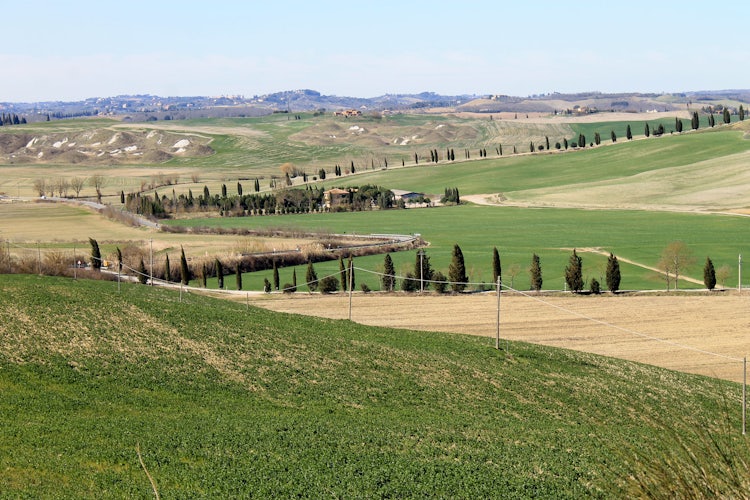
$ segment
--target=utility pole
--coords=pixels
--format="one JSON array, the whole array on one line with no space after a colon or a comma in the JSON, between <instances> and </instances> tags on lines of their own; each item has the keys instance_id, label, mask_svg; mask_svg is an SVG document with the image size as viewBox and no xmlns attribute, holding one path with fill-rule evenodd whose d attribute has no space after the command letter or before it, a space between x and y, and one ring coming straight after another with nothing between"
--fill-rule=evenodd
<instances>
[{"instance_id":1,"label":"utility pole","mask_svg":"<svg viewBox=\"0 0 750 500\"><path fill-rule=\"evenodd\" d=\"M497 304L497 322L496 341L495 346L498 351L500 348L500 307L501 285L501 279L499 275L496 282Z\"/></svg>"},{"instance_id":2,"label":"utility pole","mask_svg":"<svg viewBox=\"0 0 750 500\"><path fill-rule=\"evenodd\" d=\"M742 290L741 283L742 263L742 257L740 253L739 255L738 270L738 292L740 295Z\"/></svg>"},{"instance_id":3,"label":"utility pole","mask_svg":"<svg viewBox=\"0 0 750 500\"><path fill-rule=\"evenodd\" d=\"M150 239L150 276L151 286L153 286L153 241L154 240Z\"/></svg>"}]
</instances>

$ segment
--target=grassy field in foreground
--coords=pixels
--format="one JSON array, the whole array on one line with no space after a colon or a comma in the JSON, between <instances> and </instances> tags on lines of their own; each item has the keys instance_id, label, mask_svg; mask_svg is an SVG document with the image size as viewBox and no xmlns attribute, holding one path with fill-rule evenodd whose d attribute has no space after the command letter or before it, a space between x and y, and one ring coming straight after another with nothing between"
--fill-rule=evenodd
<instances>
[{"instance_id":1,"label":"grassy field in foreground","mask_svg":"<svg viewBox=\"0 0 750 500\"><path fill-rule=\"evenodd\" d=\"M270 227L304 228L341 233L380 233L419 234L431 244L426 250L432 266L446 274L454 244L461 246L471 281L492 283L491 263L493 246L497 247L501 255L506 283L510 283L508 272L514 264L521 267L513 285L520 290L529 289L528 270L533 252L540 255L545 289L563 289L564 273L572 248L598 248L648 266L657 266L663 249L672 241L685 241L696 260L684 273L702 282L705 257L710 255L716 268L726 265L730 267L731 286L736 286L737 256L750 250L750 219L744 217L664 212L509 208L478 206L453 207L348 213L292 215L285 216L183 220L175 223L193 226L265 228ZM622 263L622 289L663 289L666 284L656 272ZM606 257L582 252L584 278L604 276ZM416 257L412 251L392 255L398 273L413 270ZM356 259L357 266L382 271L382 255ZM264 276L271 280L271 272L265 272L242 283L246 288L259 290ZM337 263L315 265L319 275L339 269ZM282 283L291 282L291 270L282 270ZM379 286L376 278L369 277L365 279L372 290ZM680 282L680 288L702 288L694 283ZM305 268L297 268L298 283L305 277Z\"/></svg>"},{"instance_id":2,"label":"grassy field in foreground","mask_svg":"<svg viewBox=\"0 0 750 500\"><path fill-rule=\"evenodd\" d=\"M0 276L0 429L0 490L5 497L149 497L152 487L139 463L137 448L162 497L315 496L351 497L552 498L647 496L741 496L747 489L748 444L733 424L726 423L728 394L737 394L737 385L597 356L512 342L512 357L489 347L485 339L445 334L371 328L347 322L279 314L190 294L182 303L174 292L135 285L124 286L121 294L109 283L22 276Z\"/></svg>"}]
</instances>

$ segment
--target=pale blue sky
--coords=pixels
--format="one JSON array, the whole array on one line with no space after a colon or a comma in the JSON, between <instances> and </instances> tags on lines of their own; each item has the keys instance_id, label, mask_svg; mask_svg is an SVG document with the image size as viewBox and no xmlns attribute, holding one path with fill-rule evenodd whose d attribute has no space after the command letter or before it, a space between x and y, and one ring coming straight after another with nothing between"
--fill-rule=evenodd
<instances>
[{"instance_id":1,"label":"pale blue sky","mask_svg":"<svg viewBox=\"0 0 750 500\"><path fill-rule=\"evenodd\" d=\"M0 101L70 100L122 94L189 95L256 94L306 88L329 94L368 97L391 93L489 94L529 95L534 93L596 91L670 92L750 87L750 2L683 2L627 0L606 2L514 1L510 6L498 1L296 1L288 0L191 2L126 0L119 2L82 0L67 2L35 0L2 0L2 25Z\"/></svg>"}]
</instances>

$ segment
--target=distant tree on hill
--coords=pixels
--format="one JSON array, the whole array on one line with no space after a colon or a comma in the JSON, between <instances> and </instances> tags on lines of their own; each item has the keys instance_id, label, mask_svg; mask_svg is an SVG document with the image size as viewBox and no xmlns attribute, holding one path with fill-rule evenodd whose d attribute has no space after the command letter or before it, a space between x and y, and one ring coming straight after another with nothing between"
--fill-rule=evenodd
<instances>
[{"instance_id":1,"label":"distant tree on hill","mask_svg":"<svg viewBox=\"0 0 750 500\"><path fill-rule=\"evenodd\" d=\"M533 142L534 141L530 142L530 152L535 152L535 147Z\"/></svg>"},{"instance_id":2,"label":"distant tree on hill","mask_svg":"<svg viewBox=\"0 0 750 500\"><path fill-rule=\"evenodd\" d=\"M255 178L254 184L254 188L255 192L259 192L260 190L260 186L259 179L257 178Z\"/></svg>"},{"instance_id":3,"label":"distant tree on hill","mask_svg":"<svg viewBox=\"0 0 750 500\"><path fill-rule=\"evenodd\" d=\"M568 287L572 292L580 292L583 288L584 284L582 274L582 259L577 254L575 248L569 260L569 264L565 269L565 280Z\"/></svg>"},{"instance_id":4,"label":"distant tree on hill","mask_svg":"<svg viewBox=\"0 0 750 500\"><path fill-rule=\"evenodd\" d=\"M548 136L545 136L546 149L549 151L550 147L550 143L549 138Z\"/></svg>"},{"instance_id":5,"label":"distant tree on hill","mask_svg":"<svg viewBox=\"0 0 750 500\"><path fill-rule=\"evenodd\" d=\"M93 238L89 238L89 242L91 247L91 266L93 270L99 271L102 265L102 261L100 249L97 241Z\"/></svg>"},{"instance_id":6,"label":"distant tree on hill","mask_svg":"<svg viewBox=\"0 0 750 500\"><path fill-rule=\"evenodd\" d=\"M694 131L698 129L700 125L699 120L699 116L697 111L694 111L691 118L691 127Z\"/></svg>"},{"instance_id":7,"label":"distant tree on hill","mask_svg":"<svg viewBox=\"0 0 750 500\"><path fill-rule=\"evenodd\" d=\"M632 140L632 133L630 125L628 123L626 130L626 136L627 140Z\"/></svg>"},{"instance_id":8,"label":"distant tree on hill","mask_svg":"<svg viewBox=\"0 0 750 500\"><path fill-rule=\"evenodd\" d=\"M681 119L676 117L675 120L675 129L678 133L682 133L683 129L683 123Z\"/></svg>"},{"instance_id":9,"label":"distant tree on hill","mask_svg":"<svg viewBox=\"0 0 750 500\"><path fill-rule=\"evenodd\" d=\"M645 137L650 137L650 130L649 125L650 124L646 123L644 133Z\"/></svg>"},{"instance_id":10,"label":"distant tree on hill","mask_svg":"<svg viewBox=\"0 0 750 500\"><path fill-rule=\"evenodd\" d=\"M586 140L584 135L581 132L578 137L578 146L583 148L586 144Z\"/></svg>"},{"instance_id":11,"label":"distant tree on hill","mask_svg":"<svg viewBox=\"0 0 750 500\"><path fill-rule=\"evenodd\" d=\"M725 107L723 111L723 120L724 124L730 124L731 120L731 116L728 108Z\"/></svg>"},{"instance_id":12,"label":"distant tree on hill","mask_svg":"<svg viewBox=\"0 0 750 500\"><path fill-rule=\"evenodd\" d=\"M466 288L468 281L466 274L465 264L463 254L458 244L454 244L451 262L448 271L448 276L453 292L461 292Z\"/></svg>"},{"instance_id":13,"label":"distant tree on hill","mask_svg":"<svg viewBox=\"0 0 750 500\"><path fill-rule=\"evenodd\" d=\"M713 112L711 112L710 114L709 112L708 121L709 125L712 129L715 125L715 118Z\"/></svg>"},{"instance_id":14,"label":"distant tree on hill","mask_svg":"<svg viewBox=\"0 0 750 500\"><path fill-rule=\"evenodd\" d=\"M227 189L226 184L222 184L221 189L221 196L222 198L226 198L227 196Z\"/></svg>"},{"instance_id":15,"label":"distant tree on hill","mask_svg":"<svg viewBox=\"0 0 750 500\"><path fill-rule=\"evenodd\" d=\"M241 183L238 180L237 185L237 190L238 196L242 196L243 192L243 188Z\"/></svg>"},{"instance_id":16,"label":"distant tree on hill","mask_svg":"<svg viewBox=\"0 0 750 500\"><path fill-rule=\"evenodd\" d=\"M383 290L387 292L392 292L395 288L395 271L393 262L390 254L386 254L384 258L384 268L383 275L381 279L381 285Z\"/></svg>"},{"instance_id":17,"label":"distant tree on hill","mask_svg":"<svg viewBox=\"0 0 750 500\"><path fill-rule=\"evenodd\" d=\"M611 142L615 143L617 140L617 138L614 130L611 130Z\"/></svg>"},{"instance_id":18,"label":"distant tree on hill","mask_svg":"<svg viewBox=\"0 0 750 500\"><path fill-rule=\"evenodd\" d=\"M236 289L238 290L242 290L242 272L239 260L236 264L235 268L236 284Z\"/></svg>"},{"instance_id":19,"label":"distant tree on hill","mask_svg":"<svg viewBox=\"0 0 750 500\"><path fill-rule=\"evenodd\" d=\"M707 257L704 267L704 284L708 290L714 290L716 283L716 274L713 263L709 257Z\"/></svg>"},{"instance_id":20,"label":"distant tree on hill","mask_svg":"<svg viewBox=\"0 0 750 500\"><path fill-rule=\"evenodd\" d=\"M567 150L569 146L568 141L568 139L566 138L564 138L564 149Z\"/></svg>"},{"instance_id":21,"label":"distant tree on hill","mask_svg":"<svg viewBox=\"0 0 750 500\"><path fill-rule=\"evenodd\" d=\"M540 259L537 254L533 254L531 266L529 270L530 275L531 289L537 292L541 290L543 282L542 277L542 271L540 263Z\"/></svg>"},{"instance_id":22,"label":"distant tree on hill","mask_svg":"<svg viewBox=\"0 0 750 500\"><path fill-rule=\"evenodd\" d=\"M594 142L596 145L600 145L601 141L600 133L598 132L596 132L594 138Z\"/></svg>"},{"instance_id":23,"label":"distant tree on hill","mask_svg":"<svg viewBox=\"0 0 750 500\"><path fill-rule=\"evenodd\" d=\"M745 117L745 111L743 105L740 105L739 110L739 119L740 121L744 121Z\"/></svg>"},{"instance_id":24,"label":"distant tree on hill","mask_svg":"<svg viewBox=\"0 0 750 500\"><path fill-rule=\"evenodd\" d=\"M617 257L610 253L607 263L606 274L606 283L608 288L612 293L616 293L619 289L621 278L619 263Z\"/></svg>"}]
</instances>

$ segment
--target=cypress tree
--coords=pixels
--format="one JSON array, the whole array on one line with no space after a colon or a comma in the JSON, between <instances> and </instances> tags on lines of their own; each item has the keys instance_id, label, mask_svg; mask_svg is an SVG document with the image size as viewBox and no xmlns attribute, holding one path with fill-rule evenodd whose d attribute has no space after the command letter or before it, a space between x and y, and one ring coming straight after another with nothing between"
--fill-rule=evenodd
<instances>
[{"instance_id":1,"label":"cypress tree","mask_svg":"<svg viewBox=\"0 0 750 500\"><path fill-rule=\"evenodd\" d=\"M596 145L600 145L601 141L601 137L599 132L596 132L594 138L594 142Z\"/></svg>"},{"instance_id":2,"label":"cypress tree","mask_svg":"<svg viewBox=\"0 0 750 500\"><path fill-rule=\"evenodd\" d=\"M164 280L168 282L172 281L171 280L171 273L170 262L168 254L165 255L164 276Z\"/></svg>"},{"instance_id":3,"label":"cypress tree","mask_svg":"<svg viewBox=\"0 0 750 500\"><path fill-rule=\"evenodd\" d=\"M139 273L138 277L138 281L142 284L146 284L148 281L148 272L147 272L143 259L141 257L138 272Z\"/></svg>"},{"instance_id":4,"label":"cypress tree","mask_svg":"<svg viewBox=\"0 0 750 500\"><path fill-rule=\"evenodd\" d=\"M297 288L297 283L296 268L293 269L292 284L292 291L295 292L296 292Z\"/></svg>"},{"instance_id":5,"label":"cypress tree","mask_svg":"<svg viewBox=\"0 0 750 500\"><path fill-rule=\"evenodd\" d=\"M238 290L242 290L242 272L239 260L236 264L235 268L236 284L236 289Z\"/></svg>"},{"instance_id":6,"label":"cypress tree","mask_svg":"<svg viewBox=\"0 0 750 500\"><path fill-rule=\"evenodd\" d=\"M496 246L493 249L492 270L493 268L493 283L497 285L498 279L502 280L501 263L499 253Z\"/></svg>"},{"instance_id":7,"label":"cypress tree","mask_svg":"<svg viewBox=\"0 0 750 500\"><path fill-rule=\"evenodd\" d=\"M116 247L117 258L118 266L118 273L122 273L122 269L123 265L122 260L122 255L121 251L119 247Z\"/></svg>"},{"instance_id":8,"label":"cypress tree","mask_svg":"<svg viewBox=\"0 0 750 500\"><path fill-rule=\"evenodd\" d=\"M458 244L454 244L451 262L448 271L449 273L448 278L451 283L452 291L461 293L466 288L468 280L466 274L464 258L461 250Z\"/></svg>"},{"instance_id":9,"label":"cypress tree","mask_svg":"<svg viewBox=\"0 0 750 500\"><path fill-rule=\"evenodd\" d=\"M276 261L274 259L273 264L273 284L274 290L279 290L280 286L279 273Z\"/></svg>"},{"instance_id":10,"label":"cypress tree","mask_svg":"<svg viewBox=\"0 0 750 500\"><path fill-rule=\"evenodd\" d=\"M704 268L704 284L708 290L714 290L716 283L716 275L714 266L710 258L707 256Z\"/></svg>"},{"instance_id":11,"label":"cypress tree","mask_svg":"<svg viewBox=\"0 0 750 500\"><path fill-rule=\"evenodd\" d=\"M347 285L351 288L349 289L354 290L355 286L355 279L354 268L353 255L349 255L348 266L348 280Z\"/></svg>"},{"instance_id":12,"label":"cypress tree","mask_svg":"<svg viewBox=\"0 0 750 500\"><path fill-rule=\"evenodd\" d=\"M124 204L125 202L125 198L124 191L121 190L120 196L120 200L121 204Z\"/></svg>"},{"instance_id":13,"label":"cypress tree","mask_svg":"<svg viewBox=\"0 0 750 500\"><path fill-rule=\"evenodd\" d=\"M581 132L578 137L578 146L583 148L586 144L586 140L584 135Z\"/></svg>"},{"instance_id":14,"label":"cypress tree","mask_svg":"<svg viewBox=\"0 0 750 500\"><path fill-rule=\"evenodd\" d=\"M583 288L584 283L582 276L582 259L577 254L575 248L569 260L569 264L565 269L565 280L569 289L573 292L580 292Z\"/></svg>"},{"instance_id":15,"label":"cypress tree","mask_svg":"<svg viewBox=\"0 0 750 500\"><path fill-rule=\"evenodd\" d=\"M395 288L395 271L393 262L390 254L386 254L384 258L384 268L383 275L381 279L382 289L387 292L392 292Z\"/></svg>"},{"instance_id":16,"label":"cypress tree","mask_svg":"<svg viewBox=\"0 0 750 500\"><path fill-rule=\"evenodd\" d=\"M207 288L207 279L208 271L207 266L205 263L202 265L201 284L204 289Z\"/></svg>"},{"instance_id":17,"label":"cypress tree","mask_svg":"<svg viewBox=\"0 0 750 500\"><path fill-rule=\"evenodd\" d=\"M312 293L317 290L318 286L317 273L316 275L312 261L309 260L306 273L306 280L308 288Z\"/></svg>"},{"instance_id":18,"label":"cypress tree","mask_svg":"<svg viewBox=\"0 0 750 500\"><path fill-rule=\"evenodd\" d=\"M340 278L342 291L347 291L347 272L343 261L343 257L339 254L339 260Z\"/></svg>"},{"instance_id":19,"label":"cypress tree","mask_svg":"<svg viewBox=\"0 0 750 500\"><path fill-rule=\"evenodd\" d=\"M611 142L615 143L617 140L617 138L614 130L611 130Z\"/></svg>"},{"instance_id":20,"label":"cypress tree","mask_svg":"<svg viewBox=\"0 0 750 500\"><path fill-rule=\"evenodd\" d=\"M626 130L626 136L627 140L632 140L632 133L630 125L628 123Z\"/></svg>"},{"instance_id":21,"label":"cypress tree","mask_svg":"<svg viewBox=\"0 0 750 500\"><path fill-rule=\"evenodd\" d=\"M549 138L548 136L545 136L546 148L548 150L550 149L550 145Z\"/></svg>"},{"instance_id":22,"label":"cypress tree","mask_svg":"<svg viewBox=\"0 0 750 500\"><path fill-rule=\"evenodd\" d=\"M699 127L699 116L697 112L698 111L694 111L691 120L691 128L696 131Z\"/></svg>"},{"instance_id":23,"label":"cypress tree","mask_svg":"<svg viewBox=\"0 0 750 500\"><path fill-rule=\"evenodd\" d=\"M215 261L216 273L218 281L218 288L223 290L224 286L224 277L223 266L220 260L217 258Z\"/></svg>"},{"instance_id":24,"label":"cypress tree","mask_svg":"<svg viewBox=\"0 0 750 500\"><path fill-rule=\"evenodd\" d=\"M184 248L181 246L180 268L181 278L181 283L185 285L189 284L190 277L190 273L189 269L185 255Z\"/></svg>"},{"instance_id":25,"label":"cypress tree","mask_svg":"<svg viewBox=\"0 0 750 500\"><path fill-rule=\"evenodd\" d=\"M222 184L221 189L221 196L222 198L226 198L227 196L227 189L226 184Z\"/></svg>"},{"instance_id":26,"label":"cypress tree","mask_svg":"<svg viewBox=\"0 0 750 500\"><path fill-rule=\"evenodd\" d=\"M650 130L649 125L647 122L645 125L644 135L647 137L651 136L650 135Z\"/></svg>"},{"instance_id":27,"label":"cypress tree","mask_svg":"<svg viewBox=\"0 0 750 500\"><path fill-rule=\"evenodd\" d=\"M423 280L429 282L433 276L433 270L430 264L430 258L423 249L416 252L415 257L414 276L419 280ZM420 286L424 289L429 289L429 283L420 283Z\"/></svg>"},{"instance_id":28,"label":"cypress tree","mask_svg":"<svg viewBox=\"0 0 750 500\"><path fill-rule=\"evenodd\" d=\"M745 117L745 111L743 105L740 105L739 110L739 119L740 121L744 121Z\"/></svg>"},{"instance_id":29,"label":"cypress tree","mask_svg":"<svg viewBox=\"0 0 750 500\"><path fill-rule=\"evenodd\" d=\"M675 119L675 128L678 133L682 133L683 129L683 124L681 119L677 117Z\"/></svg>"},{"instance_id":30,"label":"cypress tree","mask_svg":"<svg viewBox=\"0 0 750 500\"><path fill-rule=\"evenodd\" d=\"M607 261L606 274L606 283L609 290L613 293L617 293L620 285L621 277L618 259L611 252Z\"/></svg>"},{"instance_id":31,"label":"cypress tree","mask_svg":"<svg viewBox=\"0 0 750 500\"><path fill-rule=\"evenodd\" d=\"M102 265L102 261L100 249L98 243L95 239L89 238L89 242L91 247L91 265L93 270L99 271Z\"/></svg>"},{"instance_id":32,"label":"cypress tree","mask_svg":"<svg viewBox=\"0 0 750 500\"><path fill-rule=\"evenodd\" d=\"M237 190L238 196L242 196L243 192L243 189L241 184L238 180L237 185Z\"/></svg>"},{"instance_id":33,"label":"cypress tree","mask_svg":"<svg viewBox=\"0 0 750 500\"><path fill-rule=\"evenodd\" d=\"M529 271L530 273L530 278L531 286L532 290L537 291L537 292L541 290L543 282L542 277L542 271L538 254L533 254L532 260L532 264Z\"/></svg>"}]
</instances>

